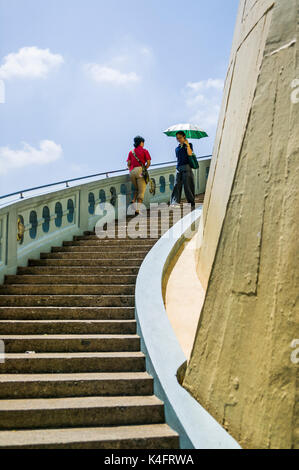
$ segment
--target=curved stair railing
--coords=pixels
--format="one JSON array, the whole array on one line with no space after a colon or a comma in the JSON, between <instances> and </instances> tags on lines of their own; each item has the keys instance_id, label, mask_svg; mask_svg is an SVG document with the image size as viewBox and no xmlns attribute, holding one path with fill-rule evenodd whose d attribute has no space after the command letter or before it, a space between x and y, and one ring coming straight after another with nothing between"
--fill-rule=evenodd
<instances>
[{"instance_id":1,"label":"curved stair railing","mask_svg":"<svg viewBox=\"0 0 299 470\"><path fill-rule=\"evenodd\" d=\"M219 424L179 383L177 375L181 366L185 363L186 359L165 311L163 296L163 282L168 269L182 244L192 237L201 217L202 209L199 208L181 219L165 234L158 241L146 256L142 264L137 278L135 296L135 305L138 333L141 338L141 349L145 353L147 370L154 378L154 394L164 402L166 422L180 435L180 445L182 449L240 449L239 445Z\"/></svg>"}]
</instances>

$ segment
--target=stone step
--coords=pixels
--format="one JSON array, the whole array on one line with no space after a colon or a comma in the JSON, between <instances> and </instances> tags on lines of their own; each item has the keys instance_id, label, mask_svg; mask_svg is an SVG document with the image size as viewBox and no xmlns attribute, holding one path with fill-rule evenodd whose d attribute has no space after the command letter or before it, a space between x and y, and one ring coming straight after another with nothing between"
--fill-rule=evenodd
<instances>
[{"instance_id":1,"label":"stone step","mask_svg":"<svg viewBox=\"0 0 299 470\"><path fill-rule=\"evenodd\" d=\"M156 396L118 396L116 397L71 397L63 398L3 400L0 401L0 429L5 430L13 429L56 428L74 427L85 426L110 426L163 423L164 419L164 410L163 403Z\"/></svg>"},{"instance_id":2,"label":"stone step","mask_svg":"<svg viewBox=\"0 0 299 470\"><path fill-rule=\"evenodd\" d=\"M119 246L119 243L124 243L127 247L129 241L129 246L133 245L135 248L135 245L140 246L144 243L145 245L157 243L157 237L153 238L150 237L150 232L149 229L146 233L146 236L140 237L121 239L123 238L104 238L100 239L95 233L90 233L89 235L85 235L81 237L78 237L80 241L85 244L88 242L92 243L97 242L104 247L104 243L111 245L114 243L115 245ZM70 243L75 243L74 241Z\"/></svg>"},{"instance_id":3,"label":"stone step","mask_svg":"<svg viewBox=\"0 0 299 470\"><path fill-rule=\"evenodd\" d=\"M119 335L136 334L136 320L56 320L6 320L0 320L0 335L13 335L19 334L26 335L30 335L34 334L41 335L52 335L59 334L63 335L74 334L86 335L91 334L102 334Z\"/></svg>"},{"instance_id":4,"label":"stone step","mask_svg":"<svg viewBox=\"0 0 299 470\"><path fill-rule=\"evenodd\" d=\"M27 267L19 267L16 275L5 276L5 285L0 286L0 338L5 343L5 362L0 365L0 448L143 448L179 448L179 436L165 424L164 405L153 393L153 379L146 371L145 355L140 351L140 337L136 334L137 326L135 318L135 287L136 277L144 258L163 233L167 232L172 222L153 220L151 229L145 216L136 227L135 234L123 232L126 238L122 238L121 229L126 227L117 224L116 233L120 238L107 238L107 233L99 230L86 232L80 237L74 235L73 240L51 248L49 253L40 253L40 259L30 259Z\"/></svg>"},{"instance_id":5,"label":"stone step","mask_svg":"<svg viewBox=\"0 0 299 470\"><path fill-rule=\"evenodd\" d=\"M139 245L129 247L127 246L117 246L117 245L110 247L104 245L99 242L99 244L83 246L79 245L66 246L60 247L52 247L52 253L96 253L106 254L121 253L133 253L137 252L143 254L143 257L152 247L152 245L143 245L137 246Z\"/></svg>"},{"instance_id":6,"label":"stone step","mask_svg":"<svg viewBox=\"0 0 299 470\"><path fill-rule=\"evenodd\" d=\"M28 295L32 296L37 295L106 295L133 295L135 291L135 285L133 284L120 285L116 284L83 285L71 284L57 284L59 285L51 284L19 284L15 285L11 284L0 285L0 300L2 295Z\"/></svg>"},{"instance_id":7,"label":"stone step","mask_svg":"<svg viewBox=\"0 0 299 470\"><path fill-rule=\"evenodd\" d=\"M116 219L116 222L122 222L127 221L127 223L133 220L142 219L146 219L150 217L151 216L158 219L162 213L165 217L167 215L172 216L173 212L169 206L165 207L163 207L157 208L151 207L153 208L145 213L143 212L142 211L138 217L134 214L124 219Z\"/></svg>"},{"instance_id":8,"label":"stone step","mask_svg":"<svg viewBox=\"0 0 299 470\"><path fill-rule=\"evenodd\" d=\"M106 352L88 353L84 353L47 353L15 354L9 353L5 354L5 362L0 364L0 374L4 374L51 373L77 373L81 372L85 373L94 372L145 372L145 357L143 353L139 352Z\"/></svg>"},{"instance_id":9,"label":"stone step","mask_svg":"<svg viewBox=\"0 0 299 470\"><path fill-rule=\"evenodd\" d=\"M31 259L29 261L29 266L61 266L66 267L72 266L76 267L80 266L85 267L108 267L110 268L115 267L119 267L119 264L122 263L127 267L131 267L138 268L142 265L143 259L122 259L124 260L116 259L92 259L88 258L86 259L39 259L35 260Z\"/></svg>"},{"instance_id":10,"label":"stone step","mask_svg":"<svg viewBox=\"0 0 299 470\"><path fill-rule=\"evenodd\" d=\"M1 335L0 339L4 341L5 349L5 353L26 353L26 351L34 351L35 353L58 352L121 352L136 351L140 350L140 337L136 335L73 335L75 334L65 335L61 334L57 335Z\"/></svg>"},{"instance_id":11,"label":"stone step","mask_svg":"<svg viewBox=\"0 0 299 470\"><path fill-rule=\"evenodd\" d=\"M174 208L169 206L165 208L153 208L146 213L142 213L138 216L133 215L124 219L115 219L115 224L124 224L135 223L135 221L145 221L151 218L158 221L163 217L163 219L169 218L171 220L174 218L176 218L179 211L177 207ZM185 201L180 203L180 210L185 209L186 212L191 210L191 205ZM201 206L200 198L195 200L195 206L196 208ZM183 216L183 211L181 215ZM99 223L100 226L100 220Z\"/></svg>"},{"instance_id":12,"label":"stone step","mask_svg":"<svg viewBox=\"0 0 299 470\"><path fill-rule=\"evenodd\" d=\"M80 307L96 307L100 306L115 307L120 307L125 306L130 307L134 307L134 295L24 295L2 295L0 297L0 306L19 306L23 307L28 306L43 306L47 307L51 306Z\"/></svg>"},{"instance_id":13,"label":"stone step","mask_svg":"<svg viewBox=\"0 0 299 470\"><path fill-rule=\"evenodd\" d=\"M0 399L41 398L49 398L85 396L122 396L153 395L153 378L146 372L119 372L117 373L94 373L52 374L0 374Z\"/></svg>"},{"instance_id":14,"label":"stone step","mask_svg":"<svg viewBox=\"0 0 299 470\"><path fill-rule=\"evenodd\" d=\"M159 238L163 235L168 231L169 231L169 227L162 230L157 230L154 228L152 229L147 229L138 231L138 233L136 230L136 234L133 232L130 233L130 239L133 240L150 240L154 242L157 242ZM95 240L94 236L98 239L96 235L91 235L91 240ZM109 239L107 240L111 240L111 238Z\"/></svg>"},{"instance_id":15,"label":"stone step","mask_svg":"<svg viewBox=\"0 0 299 470\"><path fill-rule=\"evenodd\" d=\"M109 227L110 230L115 228L116 232L117 233L123 229L134 226L141 225L147 225L151 224L160 225L171 225L177 221L181 218L177 213L174 217L169 217L165 215L161 218L154 217L150 218L150 217L138 219L133 219L126 224L116 221L114 228L113 226ZM101 229L108 230L108 228L108 227L103 227L99 226L95 228L98 229L96 230Z\"/></svg>"},{"instance_id":16,"label":"stone step","mask_svg":"<svg viewBox=\"0 0 299 470\"><path fill-rule=\"evenodd\" d=\"M28 267L18 267L17 274L22 275L27 274L36 276L37 275L74 275L72 276L79 275L83 277L87 275L91 275L96 276L101 275L110 276L119 275L123 277L128 275L137 276L140 267L124 267L116 266L112 267L108 266L102 266L98 267L94 266L83 266L79 267L71 266L30 266Z\"/></svg>"},{"instance_id":17,"label":"stone step","mask_svg":"<svg viewBox=\"0 0 299 470\"><path fill-rule=\"evenodd\" d=\"M153 230L148 229L140 231L136 230L136 234L130 232L130 237L127 237L126 240L130 241L139 246L139 241L146 241L147 243L151 242L155 244L160 236L168 230L167 228L162 230L158 230L154 229L154 234L152 235ZM103 243L105 241L109 242L109 244L114 241L116 242L125 239L121 238L114 238L105 236L105 237L101 236L101 232L97 233L99 234L91 233L84 237L84 241L99 241Z\"/></svg>"},{"instance_id":18,"label":"stone step","mask_svg":"<svg viewBox=\"0 0 299 470\"><path fill-rule=\"evenodd\" d=\"M149 234L151 230L151 226L158 230L158 232L164 231L165 229L168 230L173 225L172 223L168 224L169 223L158 224L152 223L152 225L149 221L145 223L131 224L127 227L123 227L123 230L118 232L118 227L115 227L115 231L111 230L104 230L98 226L96 232L90 232L88 236L94 235L100 240L115 240L119 239L122 240L126 239L133 240L138 240L138 235L142 228L144 232Z\"/></svg>"},{"instance_id":19,"label":"stone step","mask_svg":"<svg viewBox=\"0 0 299 470\"><path fill-rule=\"evenodd\" d=\"M158 225L159 224L172 224L181 218L181 215L187 215L188 211L183 214L183 210L181 208L181 213L179 210L175 212L174 217L168 217L167 214L164 214L163 219L155 216L151 217L153 218L148 217L134 218L131 219L126 222L116 220L114 225L112 222L110 225L106 224L99 224L95 226L93 230L87 231L83 233L83 236L95 233L95 231L114 232L117 237L120 233L121 234L120 238L124 237L123 232L129 227L134 227L141 224L143 225L147 225L150 223Z\"/></svg>"},{"instance_id":20,"label":"stone step","mask_svg":"<svg viewBox=\"0 0 299 470\"><path fill-rule=\"evenodd\" d=\"M116 219L117 221L120 220L122 221L125 220L129 221L138 218L145 218L150 216L150 215L154 216L153 215L157 217L160 213L166 214L168 213L172 213L170 206L167 204L161 204L158 206L152 206L151 209L146 210L148 211L141 211L138 217L135 214L135 213L128 215L124 218Z\"/></svg>"},{"instance_id":21,"label":"stone step","mask_svg":"<svg viewBox=\"0 0 299 470\"><path fill-rule=\"evenodd\" d=\"M5 449L179 449L179 435L166 424L151 424L149 425L142 425L120 426L93 428L41 429L36 430L4 431L0 431L0 448Z\"/></svg>"},{"instance_id":22,"label":"stone step","mask_svg":"<svg viewBox=\"0 0 299 470\"><path fill-rule=\"evenodd\" d=\"M3 307L0 306L0 318L10 320L22 320L26 321L39 320L92 320L130 320L135 319L135 308L133 307L51 307L47 306L43 307L11 307L7 306Z\"/></svg>"},{"instance_id":23,"label":"stone step","mask_svg":"<svg viewBox=\"0 0 299 470\"><path fill-rule=\"evenodd\" d=\"M144 216L142 215L138 217L134 217L121 220L116 219L113 226L113 220L108 224L107 222L104 224L99 223L95 228L103 228L107 230L109 225L110 230L114 227L126 227L130 225L134 225L138 223L146 223L151 220L154 223L168 222L171 223L176 220L179 216L177 211L166 211L161 214L154 212L150 215Z\"/></svg>"},{"instance_id":24,"label":"stone step","mask_svg":"<svg viewBox=\"0 0 299 470\"><path fill-rule=\"evenodd\" d=\"M141 228L146 230L144 231L150 233L151 226L153 226L161 231L165 229L169 229L174 223L167 223L159 224L152 222L152 225L149 220L145 222L137 223L130 223L127 227L119 226L121 227L115 226L115 229L106 230L101 227L97 227L96 231L85 232L84 236L88 238L91 236L96 236L100 240L124 240L138 240L138 233ZM133 234L136 232L136 235Z\"/></svg>"},{"instance_id":25,"label":"stone step","mask_svg":"<svg viewBox=\"0 0 299 470\"><path fill-rule=\"evenodd\" d=\"M177 222L181 218L177 218L177 219L169 221L168 220L158 221L147 219L143 221L136 222L132 222L127 226L123 226L116 223L115 226L109 229L102 229L101 227L97 227L96 235L99 232L105 232L105 231L109 232L109 230L114 234L115 232L115 236L120 238L124 238L125 234L130 237L130 230L134 229L138 230L140 228L146 228L155 227L161 229L165 228L169 229L173 224Z\"/></svg>"},{"instance_id":26,"label":"stone step","mask_svg":"<svg viewBox=\"0 0 299 470\"><path fill-rule=\"evenodd\" d=\"M9 275L5 277L5 284L48 284L59 284L90 285L94 284L97 285L108 284L113 285L117 284L128 285L134 285L136 280L137 275L90 275L86 274L68 275L50 275L52 274L44 275L22 275Z\"/></svg>"},{"instance_id":27,"label":"stone step","mask_svg":"<svg viewBox=\"0 0 299 470\"><path fill-rule=\"evenodd\" d=\"M147 251L135 251L131 251L123 252L109 252L101 251L85 252L75 251L69 252L47 253L41 253L40 256L41 259L56 259L58 260L67 259L79 260L88 258L90 260L103 260L107 259L116 260L119 262L123 262L125 263L129 260L143 260L147 253Z\"/></svg>"},{"instance_id":28,"label":"stone step","mask_svg":"<svg viewBox=\"0 0 299 470\"><path fill-rule=\"evenodd\" d=\"M73 241L64 241L62 246L96 246L100 245L101 247L109 249L115 247L128 247L133 248L136 246L140 246L152 247L158 240L153 240L149 238L143 239L132 239L128 238L124 239L119 238L115 239L100 239L96 237L93 240L88 237L82 236L74 236Z\"/></svg>"}]
</instances>

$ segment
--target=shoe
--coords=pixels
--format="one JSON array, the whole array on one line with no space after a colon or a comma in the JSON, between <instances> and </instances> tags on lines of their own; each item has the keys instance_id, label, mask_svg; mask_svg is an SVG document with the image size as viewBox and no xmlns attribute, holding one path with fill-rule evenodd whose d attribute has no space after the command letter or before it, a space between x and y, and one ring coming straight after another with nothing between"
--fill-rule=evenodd
<instances>
[{"instance_id":1,"label":"shoe","mask_svg":"<svg viewBox=\"0 0 299 470\"><path fill-rule=\"evenodd\" d=\"M170 207L173 208L181 208L180 204L170 204Z\"/></svg>"}]
</instances>

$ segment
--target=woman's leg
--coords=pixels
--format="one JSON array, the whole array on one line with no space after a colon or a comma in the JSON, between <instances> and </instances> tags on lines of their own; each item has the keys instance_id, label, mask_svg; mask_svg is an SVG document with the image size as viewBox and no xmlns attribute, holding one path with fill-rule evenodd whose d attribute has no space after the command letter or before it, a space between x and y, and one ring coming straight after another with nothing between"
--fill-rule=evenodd
<instances>
[{"instance_id":1,"label":"woman's leg","mask_svg":"<svg viewBox=\"0 0 299 470\"><path fill-rule=\"evenodd\" d=\"M191 167L188 167L183 173L183 183L185 195L188 202L189 203L193 206L195 205L195 186L194 175Z\"/></svg>"},{"instance_id":2,"label":"woman's leg","mask_svg":"<svg viewBox=\"0 0 299 470\"><path fill-rule=\"evenodd\" d=\"M134 169L130 172L130 176L131 182L133 185L135 189L134 194L132 201L133 205L135 203L137 198L138 192L138 188L136 174L136 169Z\"/></svg>"},{"instance_id":3,"label":"woman's leg","mask_svg":"<svg viewBox=\"0 0 299 470\"><path fill-rule=\"evenodd\" d=\"M133 198L131 202L133 205L135 203L137 198L138 192L138 191L139 190L135 189Z\"/></svg>"},{"instance_id":4,"label":"woman's leg","mask_svg":"<svg viewBox=\"0 0 299 470\"><path fill-rule=\"evenodd\" d=\"M172 192L170 203L171 204L180 204L181 200L182 190L182 175L181 171L177 170L176 175L176 179L174 188Z\"/></svg>"},{"instance_id":5,"label":"woman's leg","mask_svg":"<svg viewBox=\"0 0 299 470\"><path fill-rule=\"evenodd\" d=\"M143 202L146 189L146 183L144 178L142 175L142 168L140 167L139 173L139 177L137 177L138 192L137 199L137 208L136 212L140 213L139 212L139 208L141 203Z\"/></svg>"}]
</instances>

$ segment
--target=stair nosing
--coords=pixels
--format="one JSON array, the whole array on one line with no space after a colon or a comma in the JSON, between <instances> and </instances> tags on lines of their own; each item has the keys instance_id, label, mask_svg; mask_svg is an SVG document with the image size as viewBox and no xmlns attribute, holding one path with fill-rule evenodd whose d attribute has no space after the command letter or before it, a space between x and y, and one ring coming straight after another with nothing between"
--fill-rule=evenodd
<instances>
[{"instance_id":1,"label":"stair nosing","mask_svg":"<svg viewBox=\"0 0 299 470\"><path fill-rule=\"evenodd\" d=\"M147 371L141 372L133 372L94 372L52 373L21 374L23 373L15 374L0 374L0 384L19 382L43 382L54 381L52 382L61 381L74 381L81 380L79 381L92 380L98 381L105 380L109 380L113 381L118 380L153 380L153 378Z\"/></svg>"},{"instance_id":2,"label":"stair nosing","mask_svg":"<svg viewBox=\"0 0 299 470\"><path fill-rule=\"evenodd\" d=\"M152 406L154 405L163 406L164 402L154 395L134 396L120 396L108 396L74 397L52 398L4 399L0 400L0 413L10 411L15 412L20 410L35 412L39 410L49 410L68 409L70 408L75 409L96 408L100 407L107 408L127 406ZM145 402L140 404L137 402Z\"/></svg>"},{"instance_id":3,"label":"stair nosing","mask_svg":"<svg viewBox=\"0 0 299 470\"><path fill-rule=\"evenodd\" d=\"M0 448L12 446L18 447L34 445L38 446L63 445L80 444L83 440L87 445L96 442L122 441L138 439L147 439L156 438L154 439L173 438L178 439L180 435L165 423L154 423L156 424L123 425L100 427L89 427L85 428L79 427L59 429L51 428L27 430L7 431L0 431Z\"/></svg>"}]
</instances>

